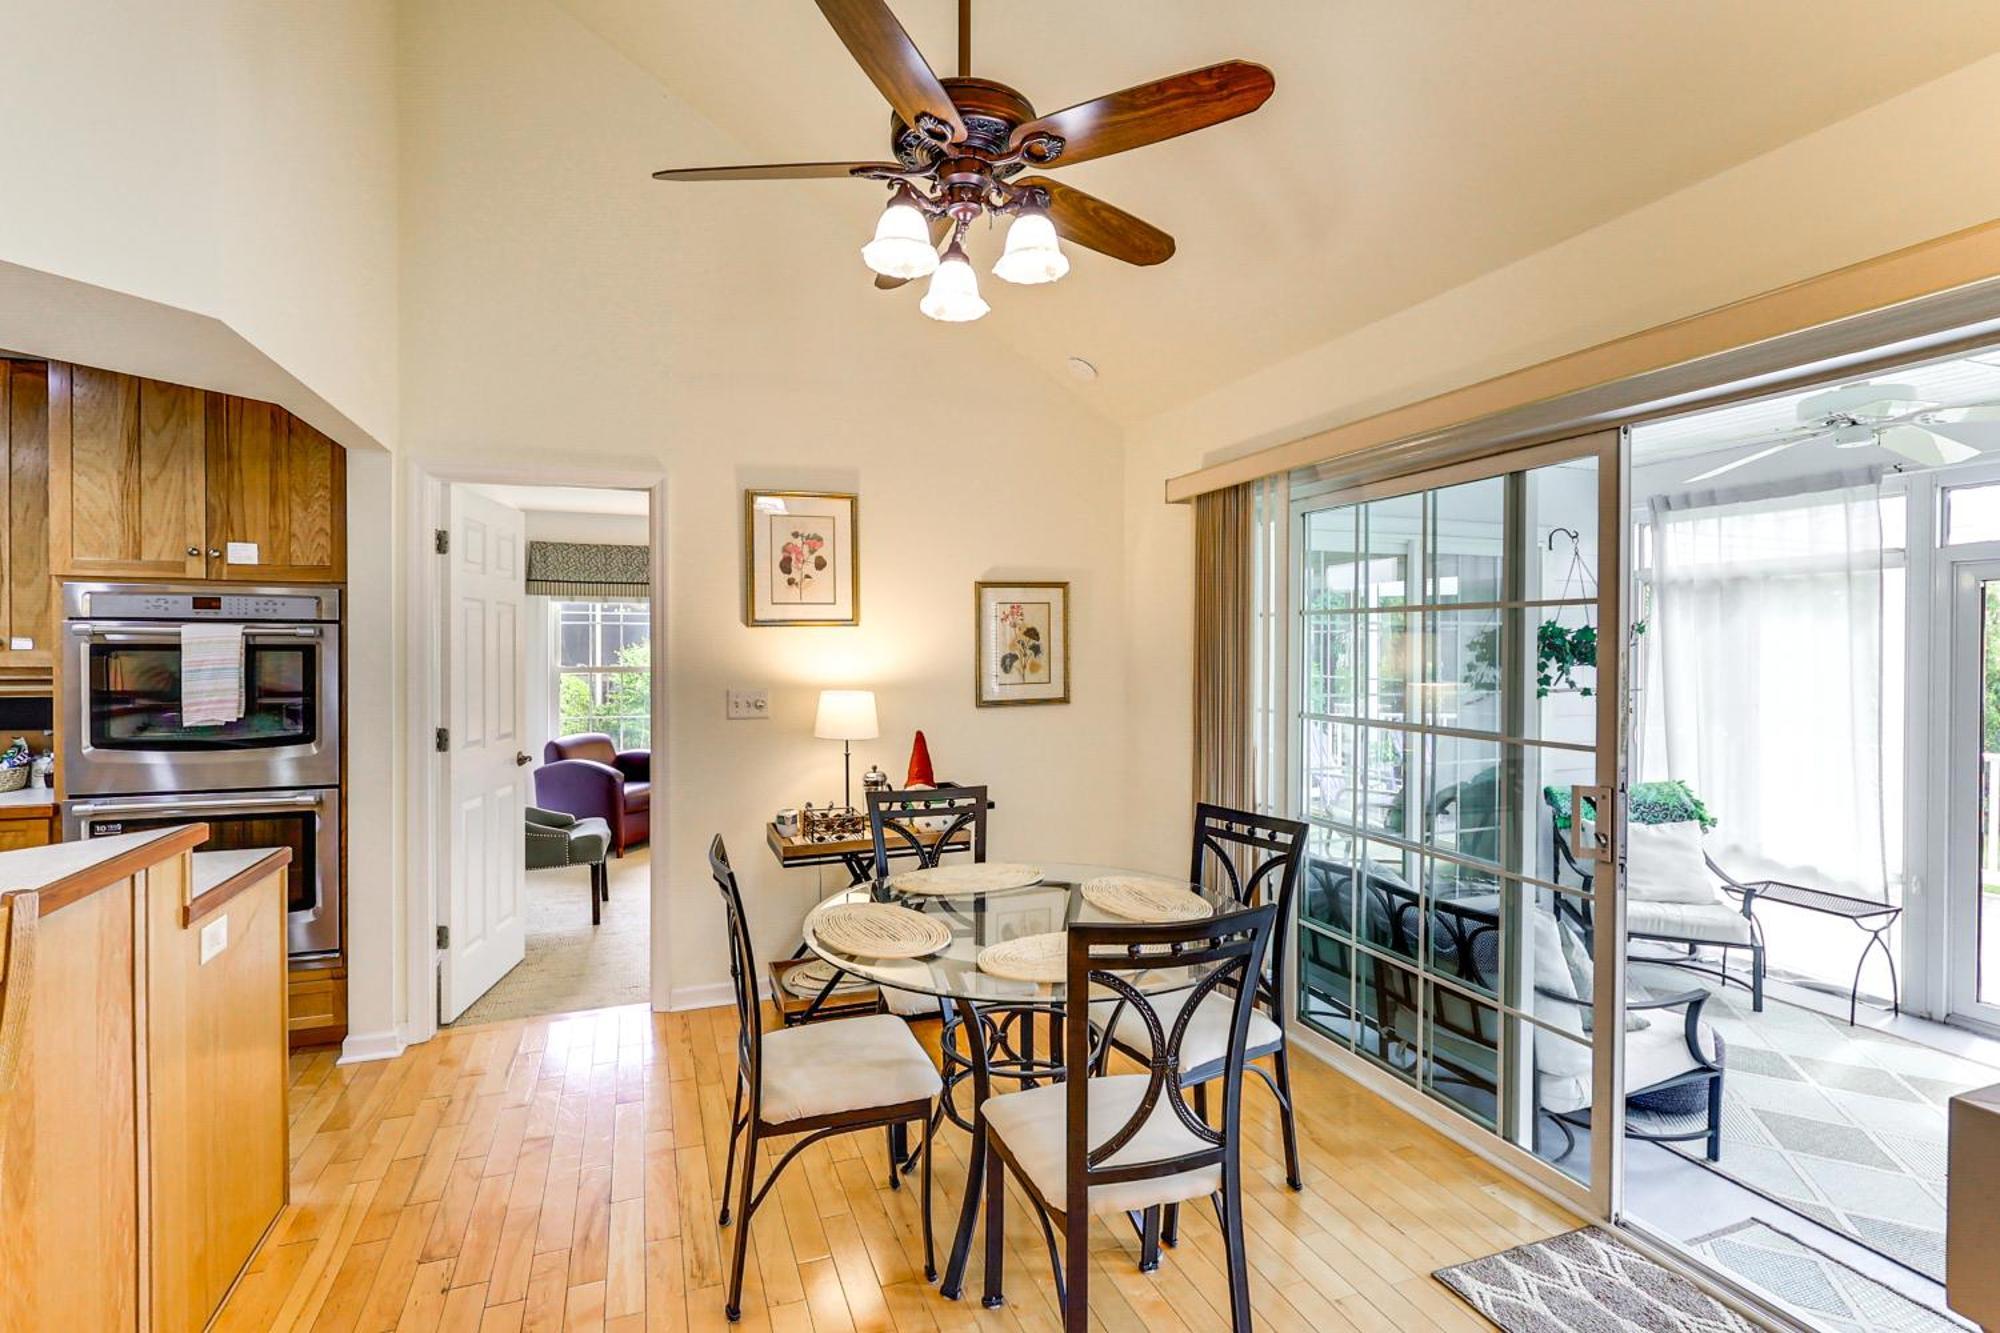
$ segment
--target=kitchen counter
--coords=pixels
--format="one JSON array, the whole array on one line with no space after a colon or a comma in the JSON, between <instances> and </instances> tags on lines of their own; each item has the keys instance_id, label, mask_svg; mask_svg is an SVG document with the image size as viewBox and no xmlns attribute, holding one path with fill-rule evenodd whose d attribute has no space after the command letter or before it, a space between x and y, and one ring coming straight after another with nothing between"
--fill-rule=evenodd
<instances>
[{"instance_id":1,"label":"kitchen counter","mask_svg":"<svg viewBox=\"0 0 2000 1333\"><path fill-rule=\"evenodd\" d=\"M48 818L55 807L54 790L47 787L31 786L19 790L0 793L0 818Z\"/></svg>"},{"instance_id":2,"label":"kitchen counter","mask_svg":"<svg viewBox=\"0 0 2000 1333\"><path fill-rule=\"evenodd\" d=\"M289 847L193 853L192 877L184 924L191 924L210 914L238 893L288 865L293 857Z\"/></svg>"}]
</instances>

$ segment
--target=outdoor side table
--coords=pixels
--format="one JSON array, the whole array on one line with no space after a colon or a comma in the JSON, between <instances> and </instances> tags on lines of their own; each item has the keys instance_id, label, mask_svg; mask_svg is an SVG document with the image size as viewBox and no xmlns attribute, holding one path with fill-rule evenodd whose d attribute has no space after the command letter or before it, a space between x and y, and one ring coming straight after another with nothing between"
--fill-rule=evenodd
<instances>
[{"instance_id":1,"label":"outdoor side table","mask_svg":"<svg viewBox=\"0 0 2000 1333\"><path fill-rule=\"evenodd\" d=\"M1893 953L1885 937L1904 909L1900 906L1775 880L1762 880L1744 884L1744 911L1754 917L1754 906L1761 902L1774 902L1852 921L1868 937L1858 958L1850 993L1850 1027L1856 1021L1860 975L1871 951L1879 947L1890 971L1892 1012L1900 1016L1899 986Z\"/></svg>"}]
</instances>

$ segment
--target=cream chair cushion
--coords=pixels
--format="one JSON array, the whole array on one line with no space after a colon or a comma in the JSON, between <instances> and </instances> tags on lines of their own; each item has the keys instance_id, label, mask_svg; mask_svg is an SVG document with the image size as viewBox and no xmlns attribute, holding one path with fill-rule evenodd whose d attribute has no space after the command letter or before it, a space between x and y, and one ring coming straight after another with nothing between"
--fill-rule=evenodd
<instances>
[{"instance_id":1,"label":"cream chair cushion","mask_svg":"<svg viewBox=\"0 0 2000 1333\"><path fill-rule=\"evenodd\" d=\"M901 1018L937 1018L940 1014L940 1001L937 996L886 985L879 987L885 1006L891 1014Z\"/></svg>"},{"instance_id":2,"label":"cream chair cushion","mask_svg":"<svg viewBox=\"0 0 2000 1333\"><path fill-rule=\"evenodd\" d=\"M778 1124L875 1107L886 1107L933 1098L941 1091L942 1081L935 1065L901 1018L882 1014L808 1024L766 1033L762 1039L762 1081L760 1115L765 1124Z\"/></svg>"},{"instance_id":3,"label":"cream chair cushion","mask_svg":"<svg viewBox=\"0 0 2000 1333\"><path fill-rule=\"evenodd\" d=\"M1727 900L1697 905L1677 902L1651 902L1627 899L1627 931L1629 936L1646 936L1706 943L1749 946L1754 943L1751 920Z\"/></svg>"},{"instance_id":4,"label":"cream chair cushion","mask_svg":"<svg viewBox=\"0 0 2000 1333\"><path fill-rule=\"evenodd\" d=\"M1222 1062L1226 1056L1235 996L1220 987L1205 994L1182 1039L1180 1067L1191 1071ZM1111 1021L1112 1009L1117 1009L1114 1039L1146 1059L1152 1052L1151 1036L1142 1015L1131 1002L1098 1001L1091 1004L1092 1019L1100 1024ZM1282 1030L1264 1011L1253 1008L1248 1027L1246 1051L1251 1057L1277 1049L1284 1041ZM1149 997L1164 1033L1170 1036L1192 989Z\"/></svg>"},{"instance_id":5,"label":"cream chair cushion","mask_svg":"<svg viewBox=\"0 0 2000 1333\"><path fill-rule=\"evenodd\" d=\"M1699 822L1690 820L1656 824L1629 824L1626 847L1626 880L1628 901L1701 905L1726 901L1702 853L1702 829Z\"/></svg>"},{"instance_id":6,"label":"cream chair cushion","mask_svg":"<svg viewBox=\"0 0 2000 1333\"><path fill-rule=\"evenodd\" d=\"M1059 1210L1065 1207L1067 1123L1066 1084L1057 1083L989 1098L984 1104L985 1128L1003 1143L1024 1174L1048 1202ZM1222 1187L1219 1164L1154 1179L1093 1186L1089 1200L1091 1211L1124 1211L1206 1197ZM1160 1099L1138 1132L1103 1165L1120 1166L1172 1158L1212 1147L1181 1122L1167 1101L1169 1094L1163 1086ZM1149 1081L1146 1075L1120 1075L1088 1079L1088 1142L1096 1146L1110 1139L1129 1119L1142 1100Z\"/></svg>"},{"instance_id":7,"label":"cream chair cushion","mask_svg":"<svg viewBox=\"0 0 2000 1333\"><path fill-rule=\"evenodd\" d=\"M1644 1030L1629 1032L1625 1038L1625 1086L1632 1095L1698 1067L1688 1048L1681 1010L1654 1011L1655 1022ZM1536 1033L1535 1061L1539 1078L1540 1110L1558 1114L1582 1110L1592 1103L1591 1050L1587 1047L1556 1036ZM1716 1062L1717 1050L1715 1030L1705 1021L1698 1023L1697 1039L1708 1062Z\"/></svg>"}]
</instances>

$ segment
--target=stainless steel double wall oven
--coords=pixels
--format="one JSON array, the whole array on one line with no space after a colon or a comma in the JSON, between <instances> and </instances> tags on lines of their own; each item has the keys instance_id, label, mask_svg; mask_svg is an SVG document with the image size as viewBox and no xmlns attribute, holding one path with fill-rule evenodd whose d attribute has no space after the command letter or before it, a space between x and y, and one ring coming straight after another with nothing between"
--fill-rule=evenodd
<instances>
[{"instance_id":1,"label":"stainless steel double wall oven","mask_svg":"<svg viewBox=\"0 0 2000 1333\"><path fill-rule=\"evenodd\" d=\"M205 850L290 846L289 939L294 957L333 953L341 947L340 768L340 589L328 587L219 587L212 585L73 583L64 585L61 677L66 838L95 837L201 820L211 829ZM235 722L190 726L182 719L182 626L204 620L243 625L244 710Z\"/></svg>"}]
</instances>

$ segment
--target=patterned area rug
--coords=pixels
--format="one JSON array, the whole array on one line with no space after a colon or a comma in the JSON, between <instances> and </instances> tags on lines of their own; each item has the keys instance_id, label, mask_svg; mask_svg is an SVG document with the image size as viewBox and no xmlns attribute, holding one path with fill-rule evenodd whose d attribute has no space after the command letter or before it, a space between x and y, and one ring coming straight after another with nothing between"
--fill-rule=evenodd
<instances>
[{"instance_id":1,"label":"patterned area rug","mask_svg":"<svg viewBox=\"0 0 2000 1333\"><path fill-rule=\"evenodd\" d=\"M602 906L602 925L591 926L587 868L578 867L530 872L526 877L526 949L524 959L455 1021L456 1026L646 1002L649 997L650 862L647 848L638 848L610 861L610 900Z\"/></svg>"},{"instance_id":2,"label":"patterned area rug","mask_svg":"<svg viewBox=\"0 0 2000 1333\"><path fill-rule=\"evenodd\" d=\"M1601 1228L1588 1227L1435 1272L1435 1276L1507 1333L1632 1333L1750 1333L1755 1328L1692 1284L1628 1247Z\"/></svg>"},{"instance_id":3,"label":"patterned area rug","mask_svg":"<svg viewBox=\"0 0 2000 1333\"><path fill-rule=\"evenodd\" d=\"M1962 1333L1973 1326L1932 1310L1775 1227L1753 1218L1692 1241L1688 1247L1709 1261L1771 1297L1816 1327L1832 1333Z\"/></svg>"},{"instance_id":4,"label":"patterned area rug","mask_svg":"<svg viewBox=\"0 0 2000 1333\"><path fill-rule=\"evenodd\" d=\"M1943 1281L1947 1102L1957 1092L2000 1082L2000 1070L1768 997L1764 1013L1753 1013L1746 990L1637 962L1651 977L1708 988L1713 997L1703 1011L1728 1043L1720 1172L1831 1229L1939 1281Z\"/></svg>"}]
</instances>

